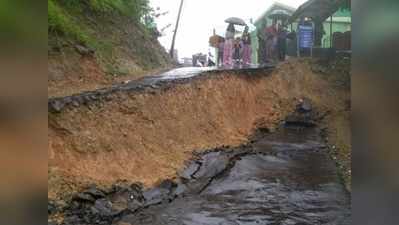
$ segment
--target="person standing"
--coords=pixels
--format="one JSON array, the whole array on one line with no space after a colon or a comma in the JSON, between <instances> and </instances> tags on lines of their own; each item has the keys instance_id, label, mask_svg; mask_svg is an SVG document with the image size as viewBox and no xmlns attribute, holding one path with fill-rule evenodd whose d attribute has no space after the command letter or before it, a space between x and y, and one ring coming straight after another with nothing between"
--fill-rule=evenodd
<instances>
[{"instance_id":1,"label":"person standing","mask_svg":"<svg viewBox=\"0 0 399 225\"><path fill-rule=\"evenodd\" d=\"M277 30L276 26L277 22L276 20L273 20L273 24L271 26L267 27L265 32L266 36L266 61L269 62L274 62L275 56L275 51L277 44Z\"/></svg>"},{"instance_id":2,"label":"person standing","mask_svg":"<svg viewBox=\"0 0 399 225\"><path fill-rule=\"evenodd\" d=\"M263 29L258 29L257 32L258 45L259 44L257 51L258 55L258 61L259 65L264 65L266 62L266 45L265 30Z\"/></svg>"},{"instance_id":3,"label":"person standing","mask_svg":"<svg viewBox=\"0 0 399 225\"><path fill-rule=\"evenodd\" d=\"M250 65L251 61L251 56L252 52L251 45L251 38L249 32L249 28L250 27L246 26L244 32L242 36L242 43L243 47L242 60L243 65L246 66Z\"/></svg>"},{"instance_id":4,"label":"person standing","mask_svg":"<svg viewBox=\"0 0 399 225\"><path fill-rule=\"evenodd\" d=\"M230 23L227 28L225 38L224 48L223 55L223 62L224 66L233 66L233 49L235 32L235 28L233 24L231 23Z\"/></svg>"},{"instance_id":5,"label":"person standing","mask_svg":"<svg viewBox=\"0 0 399 225\"><path fill-rule=\"evenodd\" d=\"M241 57L242 54L241 53L242 45L241 38L237 37L234 42L233 58L234 64L235 65L240 65Z\"/></svg>"},{"instance_id":6,"label":"person standing","mask_svg":"<svg viewBox=\"0 0 399 225\"><path fill-rule=\"evenodd\" d=\"M287 40L287 31L285 26L281 25L279 25L278 34L278 48L277 46L278 52L278 57L280 61L284 61L286 56Z\"/></svg>"},{"instance_id":7,"label":"person standing","mask_svg":"<svg viewBox=\"0 0 399 225\"><path fill-rule=\"evenodd\" d=\"M218 45L218 57L217 66L223 66L224 48L225 40L222 38L220 38Z\"/></svg>"}]
</instances>

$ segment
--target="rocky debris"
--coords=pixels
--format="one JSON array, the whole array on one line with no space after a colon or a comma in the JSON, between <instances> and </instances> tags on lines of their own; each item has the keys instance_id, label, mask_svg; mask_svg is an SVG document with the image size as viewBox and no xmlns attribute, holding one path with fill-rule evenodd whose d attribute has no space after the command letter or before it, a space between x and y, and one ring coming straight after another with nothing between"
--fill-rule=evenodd
<instances>
[{"instance_id":1,"label":"rocky debris","mask_svg":"<svg viewBox=\"0 0 399 225\"><path fill-rule=\"evenodd\" d=\"M298 126L311 127L316 126L316 124L320 117L317 112L318 111L314 110L310 99L305 98L301 98L303 99L300 99L296 107L296 111L290 114L285 120L285 125L290 126Z\"/></svg>"},{"instance_id":2,"label":"rocky debris","mask_svg":"<svg viewBox=\"0 0 399 225\"><path fill-rule=\"evenodd\" d=\"M177 186L173 181L169 180L165 180L157 187L148 190L143 193L143 196L145 200L145 204L143 205L147 206L157 204L166 201L170 200L174 197L170 195Z\"/></svg>"},{"instance_id":3,"label":"rocky debris","mask_svg":"<svg viewBox=\"0 0 399 225\"><path fill-rule=\"evenodd\" d=\"M48 204L48 213L49 215L53 214L57 212L57 208L54 202L53 201L49 201Z\"/></svg>"},{"instance_id":4,"label":"rocky debris","mask_svg":"<svg viewBox=\"0 0 399 225\"><path fill-rule=\"evenodd\" d=\"M195 162L191 162L184 170L178 172L178 175L182 178L188 180L193 178L192 176L198 171L201 165L200 166L199 162L193 161Z\"/></svg>"},{"instance_id":5,"label":"rocky debris","mask_svg":"<svg viewBox=\"0 0 399 225\"><path fill-rule=\"evenodd\" d=\"M200 169L192 176L196 179L207 178L211 178L215 176L226 168L228 163L229 163L229 157L225 154L219 151L220 152L214 152L206 154L200 161L201 165Z\"/></svg>"},{"instance_id":6,"label":"rocky debris","mask_svg":"<svg viewBox=\"0 0 399 225\"><path fill-rule=\"evenodd\" d=\"M118 184L107 190L103 190L95 186L92 186L80 193L77 193L72 199L69 205L62 211L65 215L64 225L95 224L111 224L114 219L126 212L134 212L138 209L143 207L145 200L142 194L142 185L136 184L129 185L127 184Z\"/></svg>"},{"instance_id":7,"label":"rocky debris","mask_svg":"<svg viewBox=\"0 0 399 225\"><path fill-rule=\"evenodd\" d=\"M72 201L64 211L66 218L62 225L112 224L124 215L136 212L148 207L173 201L174 199L191 194L199 194L205 187L211 183L213 179L226 171L230 164L235 161L237 156L241 154L249 154L250 150L243 145L242 150L231 151L226 147L210 150L202 153L198 153L196 159L189 163L186 169L180 172L176 182L169 180L165 180L157 186L144 191L141 185L135 184L130 185L124 184L115 185L109 190L103 190L95 186L92 186L85 190L73 196ZM49 214L52 210L52 205L49 205Z\"/></svg>"}]
</instances>

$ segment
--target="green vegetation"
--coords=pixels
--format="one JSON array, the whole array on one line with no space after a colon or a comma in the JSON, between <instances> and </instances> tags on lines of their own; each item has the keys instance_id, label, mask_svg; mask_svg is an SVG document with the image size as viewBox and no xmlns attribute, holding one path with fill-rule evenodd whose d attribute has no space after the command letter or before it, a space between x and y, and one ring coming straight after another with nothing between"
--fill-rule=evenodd
<instances>
[{"instance_id":1,"label":"green vegetation","mask_svg":"<svg viewBox=\"0 0 399 225\"><path fill-rule=\"evenodd\" d=\"M48 28L50 32L59 32L82 43L86 44L90 46L93 43L90 38L89 35L83 27L74 22L71 16L54 0L48 0Z\"/></svg>"},{"instance_id":2,"label":"green vegetation","mask_svg":"<svg viewBox=\"0 0 399 225\"><path fill-rule=\"evenodd\" d=\"M85 9L103 15L116 13L130 18L139 24L144 16L148 17L152 9L149 6L149 0L48 0L48 28L49 32L55 32L60 33L68 37L76 40L91 47L95 48L98 43L96 43L95 38L91 37L89 29L82 23L76 20L71 14L81 14Z\"/></svg>"},{"instance_id":3,"label":"green vegetation","mask_svg":"<svg viewBox=\"0 0 399 225\"><path fill-rule=\"evenodd\" d=\"M168 58L164 56L162 47L154 39L157 33L156 25L154 19L157 15L153 9L149 7L149 0L48 0L48 49L58 51L64 47L71 48L75 48L79 45L83 45L94 51L94 56L96 61L105 73L113 75L126 75L136 68L133 64L142 69L150 69L163 63L167 63ZM135 63L127 65L126 62L131 60Z\"/></svg>"}]
</instances>

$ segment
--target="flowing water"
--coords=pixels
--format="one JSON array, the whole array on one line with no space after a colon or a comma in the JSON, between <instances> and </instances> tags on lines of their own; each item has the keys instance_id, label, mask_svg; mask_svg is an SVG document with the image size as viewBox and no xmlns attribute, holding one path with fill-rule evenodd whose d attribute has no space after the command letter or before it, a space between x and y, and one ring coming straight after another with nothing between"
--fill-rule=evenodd
<instances>
[{"instance_id":1,"label":"flowing water","mask_svg":"<svg viewBox=\"0 0 399 225\"><path fill-rule=\"evenodd\" d=\"M260 135L249 145L232 149L229 153L221 151L207 153L202 157L210 159L199 164L200 168L194 169L191 165L187 169L192 180L185 186L202 186L195 191L187 191L172 200L158 204L149 206L133 214L125 215L120 221L135 225L220 225L291 224L313 225L318 224L335 224L350 225L350 196L346 191L337 174L337 169L320 137L319 132L316 128L285 128L273 134ZM241 152L231 157L232 152ZM201 179L205 177L210 179Z\"/></svg>"}]
</instances>

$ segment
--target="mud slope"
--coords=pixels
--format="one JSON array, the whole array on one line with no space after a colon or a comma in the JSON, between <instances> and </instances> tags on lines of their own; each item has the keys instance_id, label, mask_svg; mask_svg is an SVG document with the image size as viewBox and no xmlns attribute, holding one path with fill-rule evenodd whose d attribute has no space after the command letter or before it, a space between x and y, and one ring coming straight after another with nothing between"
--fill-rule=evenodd
<instances>
[{"instance_id":1,"label":"mud slope","mask_svg":"<svg viewBox=\"0 0 399 225\"><path fill-rule=\"evenodd\" d=\"M121 8L129 9L127 3L138 4L139 0L135 1L93 1L77 0L73 1L57 0L48 0L49 8L48 43L48 96L66 96L71 94L103 87L119 82L123 79L134 79L157 72L173 66L169 56L153 34L145 25L141 23L139 18L133 18L134 13L141 14L134 11L122 13ZM98 8L95 4L99 4L104 2L119 3L123 6L116 9L112 7Z\"/></svg>"},{"instance_id":2,"label":"mud slope","mask_svg":"<svg viewBox=\"0 0 399 225\"><path fill-rule=\"evenodd\" d=\"M236 146L246 141L256 127L266 127L272 129L291 112L298 98L306 97L312 100L321 112L329 110L330 105L340 105L338 95L331 91L327 82L306 67L297 67L298 62L292 61L282 65L273 72L260 71L248 74L210 74L193 79L187 82L162 88L130 92L117 92L108 97L113 101L100 101L93 104L66 108L59 113L49 113L48 153L49 157L49 198L57 198L78 190L91 182L107 186L120 180L141 182L146 186L152 186L162 179L175 177L178 169L183 168L184 162L190 159L194 150L212 148L224 145Z\"/></svg>"}]
</instances>

